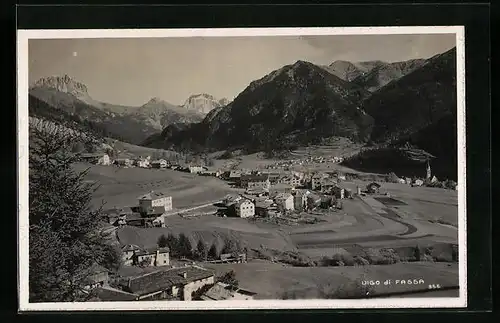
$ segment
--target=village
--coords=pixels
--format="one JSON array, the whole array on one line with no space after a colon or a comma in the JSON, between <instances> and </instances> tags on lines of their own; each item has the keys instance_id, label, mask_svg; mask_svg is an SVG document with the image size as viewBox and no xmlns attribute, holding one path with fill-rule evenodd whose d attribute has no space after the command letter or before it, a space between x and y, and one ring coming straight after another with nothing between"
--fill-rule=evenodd
<instances>
[{"instance_id":1,"label":"village","mask_svg":"<svg viewBox=\"0 0 500 323\"><path fill-rule=\"evenodd\" d=\"M186 216L193 218L205 215L215 217L245 219L249 221L271 222L277 225L295 226L318 223L322 218L335 216L343 210L344 201L351 200L355 203L370 203L392 199L390 193L381 189L385 183L372 181L364 184L352 181L340 171L323 171L305 172L290 170L290 164L298 161L283 161L267 167L252 170L230 169L211 169L205 165L190 164L182 166L163 159L153 160L149 157L127 158L113 160L105 153L82 154L82 160L87 163L110 167L160 169L183 172L201 176L210 176L221 180L234 190L209 206L210 211L203 213L204 206L177 210L173 208L175 201L173 197L161 190L150 190L137 197L134 205L107 209L102 212L102 221L116 229L127 227L146 228L169 228L169 220L176 216ZM183 251L173 250L168 247L183 245L179 241L187 238L169 236L170 243L162 243L153 248L120 243L124 274L113 273L98 266L90 283L95 295L91 300L100 301L125 300L196 300L253 299L257 292L239 288L234 283L234 277L228 280L216 275L213 269L217 264L244 263L252 260L246 248L219 250L213 246L197 245L189 242ZM438 181L432 173L428 162L426 179L412 178L393 179L394 183L403 184L409 187L418 187ZM342 158L324 158L315 162L338 163Z\"/></svg>"}]
</instances>

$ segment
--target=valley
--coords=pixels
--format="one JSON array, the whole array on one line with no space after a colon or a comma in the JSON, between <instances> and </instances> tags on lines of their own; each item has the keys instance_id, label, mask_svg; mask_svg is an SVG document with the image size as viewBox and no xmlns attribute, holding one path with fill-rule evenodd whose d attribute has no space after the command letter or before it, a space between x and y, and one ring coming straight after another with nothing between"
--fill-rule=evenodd
<instances>
[{"instance_id":1,"label":"valley","mask_svg":"<svg viewBox=\"0 0 500 323\"><path fill-rule=\"evenodd\" d=\"M95 146L80 149L81 160L72 167L77 172L88 171L84 180L99 185L92 196L92 210L102 208L102 229L113 233L112 240L124 252L124 263L115 275L121 280L147 276L152 272L196 266L214 273L216 278L232 270L240 287L255 292L255 299L281 299L390 297L395 294L423 293L431 297L455 295L458 288L458 216L456 120L456 53L455 48L430 58L395 62L371 61L351 62L338 60L328 65L318 65L299 59L253 81L231 101L204 93L190 95L181 106L156 97L137 107L100 102L91 97L87 86L67 76L41 78L30 87L30 120L41 120L91 135L96 141ZM171 260L170 264L145 266L126 258L128 248L135 248L136 256L154 249L157 258L161 249ZM394 284L363 287L361 282L393 280ZM172 240L186 238L187 250L181 252ZM414 279L421 280L418 284L400 282ZM160 246L162 237L170 243ZM440 287L431 291L430 284Z\"/></svg>"}]
</instances>

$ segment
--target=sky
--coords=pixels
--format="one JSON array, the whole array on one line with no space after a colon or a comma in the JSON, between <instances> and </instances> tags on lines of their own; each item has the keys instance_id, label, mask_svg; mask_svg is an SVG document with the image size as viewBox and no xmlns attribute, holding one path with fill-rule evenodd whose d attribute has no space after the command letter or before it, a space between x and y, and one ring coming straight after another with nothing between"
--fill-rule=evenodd
<instances>
[{"instance_id":1,"label":"sky","mask_svg":"<svg viewBox=\"0 0 500 323\"><path fill-rule=\"evenodd\" d=\"M76 39L29 39L29 80L30 84L43 77L67 75L86 85L90 96L98 101L131 106L140 106L156 96L173 104L182 104L192 94L207 93L216 97L232 100L252 82L283 66L302 60L321 65L328 65L337 60L359 61L378 60L393 62L417 58L427 58L446 51L455 46L455 34L359 35L295 36L215 37Z\"/></svg>"}]
</instances>

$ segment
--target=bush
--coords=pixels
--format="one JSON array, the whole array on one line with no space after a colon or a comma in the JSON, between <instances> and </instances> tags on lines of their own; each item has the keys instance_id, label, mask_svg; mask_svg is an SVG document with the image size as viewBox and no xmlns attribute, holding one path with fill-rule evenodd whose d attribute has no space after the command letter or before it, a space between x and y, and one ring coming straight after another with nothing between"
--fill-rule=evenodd
<instances>
[{"instance_id":1,"label":"bush","mask_svg":"<svg viewBox=\"0 0 500 323\"><path fill-rule=\"evenodd\" d=\"M370 264L370 262L366 259L360 256L356 256L355 255L354 260L355 265L360 265L365 266Z\"/></svg>"}]
</instances>

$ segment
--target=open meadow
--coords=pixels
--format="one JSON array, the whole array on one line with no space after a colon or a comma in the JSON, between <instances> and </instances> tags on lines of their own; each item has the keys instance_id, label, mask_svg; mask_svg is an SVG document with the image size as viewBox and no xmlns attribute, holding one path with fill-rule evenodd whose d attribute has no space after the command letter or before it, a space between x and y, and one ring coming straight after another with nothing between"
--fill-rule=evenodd
<instances>
[{"instance_id":1,"label":"open meadow","mask_svg":"<svg viewBox=\"0 0 500 323\"><path fill-rule=\"evenodd\" d=\"M159 191L172 196L174 209L182 209L196 206L218 201L227 194L236 190L231 188L225 182L216 178L200 176L193 174L166 169L148 169L132 167L130 168L123 168L119 167L81 164L76 164L76 169L80 171L90 167L89 172L86 179L95 182L100 186L93 196L93 206L98 207L102 202L106 203L105 208L137 206L137 198L141 195L153 191Z\"/></svg>"}]
</instances>

